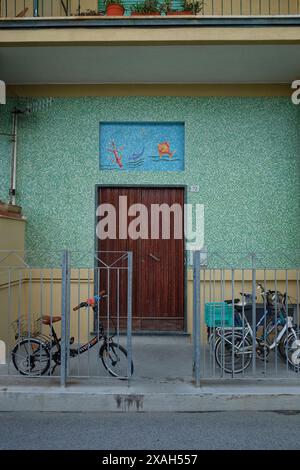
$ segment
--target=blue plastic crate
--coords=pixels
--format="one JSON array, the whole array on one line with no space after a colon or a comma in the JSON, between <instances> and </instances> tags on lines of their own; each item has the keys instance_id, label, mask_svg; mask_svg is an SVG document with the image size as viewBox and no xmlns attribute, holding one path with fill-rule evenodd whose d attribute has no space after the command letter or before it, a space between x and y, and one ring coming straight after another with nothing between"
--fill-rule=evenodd
<instances>
[{"instance_id":1,"label":"blue plastic crate","mask_svg":"<svg viewBox=\"0 0 300 470\"><path fill-rule=\"evenodd\" d=\"M233 306L224 302L210 302L205 304L205 322L208 327L233 327Z\"/></svg>"}]
</instances>

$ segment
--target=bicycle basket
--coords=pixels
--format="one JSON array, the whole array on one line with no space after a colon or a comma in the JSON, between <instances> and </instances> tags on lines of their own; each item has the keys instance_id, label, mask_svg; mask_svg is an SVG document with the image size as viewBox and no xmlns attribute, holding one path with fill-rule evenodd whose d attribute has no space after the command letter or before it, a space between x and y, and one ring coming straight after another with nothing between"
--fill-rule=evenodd
<instances>
[{"instance_id":1,"label":"bicycle basket","mask_svg":"<svg viewBox=\"0 0 300 470\"><path fill-rule=\"evenodd\" d=\"M15 339L17 339L21 337L36 337L41 335L42 331L42 319L41 317L30 319L30 320L24 316L20 316L19 318L11 323L12 328L13 328Z\"/></svg>"},{"instance_id":2,"label":"bicycle basket","mask_svg":"<svg viewBox=\"0 0 300 470\"><path fill-rule=\"evenodd\" d=\"M224 302L210 302L205 304L205 322L208 327L232 327L233 323L233 306Z\"/></svg>"}]
</instances>

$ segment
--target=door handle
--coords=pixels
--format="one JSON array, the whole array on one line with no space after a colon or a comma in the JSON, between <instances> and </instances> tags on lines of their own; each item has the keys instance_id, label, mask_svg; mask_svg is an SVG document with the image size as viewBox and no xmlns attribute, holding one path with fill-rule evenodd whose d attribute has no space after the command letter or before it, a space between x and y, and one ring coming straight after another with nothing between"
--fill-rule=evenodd
<instances>
[{"instance_id":1,"label":"door handle","mask_svg":"<svg viewBox=\"0 0 300 470\"><path fill-rule=\"evenodd\" d=\"M151 253L148 255L153 259L158 262L160 261L160 258L159 258L155 256Z\"/></svg>"}]
</instances>

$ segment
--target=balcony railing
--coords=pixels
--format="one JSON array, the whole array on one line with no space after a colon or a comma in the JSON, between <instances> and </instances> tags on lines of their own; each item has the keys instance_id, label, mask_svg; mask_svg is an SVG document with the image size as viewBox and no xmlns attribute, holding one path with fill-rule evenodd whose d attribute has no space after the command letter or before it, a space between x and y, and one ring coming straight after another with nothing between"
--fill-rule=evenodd
<instances>
[{"instance_id":1,"label":"balcony railing","mask_svg":"<svg viewBox=\"0 0 300 470\"><path fill-rule=\"evenodd\" d=\"M0 0L0 18L28 18L37 17L49 18L53 17L100 16L105 15L105 0ZM190 11L190 15L205 16L291 16L300 15L300 0L205 0L203 7L199 12ZM123 0L126 16L131 15L131 7L135 4L140 4L144 0ZM172 5L172 10L180 11L184 10L182 0L173 0ZM164 0L159 0L160 4L164 3ZM146 15L152 16L150 12Z\"/></svg>"}]
</instances>

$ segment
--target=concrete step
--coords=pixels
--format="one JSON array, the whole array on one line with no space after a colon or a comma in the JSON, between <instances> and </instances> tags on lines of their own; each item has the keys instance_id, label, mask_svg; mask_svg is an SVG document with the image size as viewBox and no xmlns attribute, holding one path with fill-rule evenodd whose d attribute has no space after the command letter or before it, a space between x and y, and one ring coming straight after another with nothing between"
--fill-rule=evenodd
<instances>
[{"instance_id":1,"label":"concrete step","mask_svg":"<svg viewBox=\"0 0 300 470\"><path fill-rule=\"evenodd\" d=\"M208 385L197 388L192 383L168 383L145 381L129 385L113 383L98 383L86 385L77 384L69 385L64 389L57 384L50 384L46 383L42 386L25 385L0 385L0 411L27 411L80 412L86 411L145 412L157 411L184 412L230 411L259 410L263 411L300 410L300 386L254 385L243 384L235 386L217 385Z\"/></svg>"}]
</instances>

